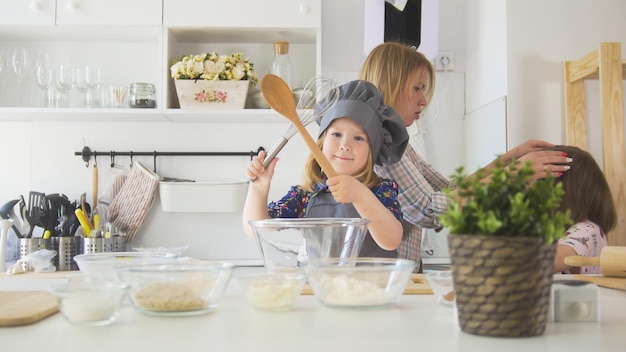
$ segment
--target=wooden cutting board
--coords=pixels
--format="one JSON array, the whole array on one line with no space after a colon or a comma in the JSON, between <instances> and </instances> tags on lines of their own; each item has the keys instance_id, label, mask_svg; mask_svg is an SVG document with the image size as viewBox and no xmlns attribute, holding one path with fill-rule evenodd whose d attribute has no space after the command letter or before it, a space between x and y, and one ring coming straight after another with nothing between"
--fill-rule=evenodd
<instances>
[{"instance_id":1,"label":"wooden cutting board","mask_svg":"<svg viewBox=\"0 0 626 352\"><path fill-rule=\"evenodd\" d=\"M434 294L428 282L423 274L412 274L410 281L408 282L404 292L405 295L430 294ZM304 295L312 295L313 291L309 285L306 285L301 293Z\"/></svg>"},{"instance_id":2,"label":"wooden cutting board","mask_svg":"<svg viewBox=\"0 0 626 352\"><path fill-rule=\"evenodd\" d=\"M600 275L586 275L578 274L574 275L574 279L584 281L595 283L596 285L609 288L624 290L626 290L626 277L608 277Z\"/></svg>"},{"instance_id":3,"label":"wooden cutting board","mask_svg":"<svg viewBox=\"0 0 626 352\"><path fill-rule=\"evenodd\" d=\"M55 313L59 310L58 306L57 299L53 294L46 291L0 291L0 327L25 325L34 323Z\"/></svg>"},{"instance_id":4,"label":"wooden cutting board","mask_svg":"<svg viewBox=\"0 0 626 352\"><path fill-rule=\"evenodd\" d=\"M44 279L64 279L73 274L79 271L55 271L53 272L44 272L40 273L32 272L28 272L17 274L7 274L3 272L0 272L0 279Z\"/></svg>"}]
</instances>

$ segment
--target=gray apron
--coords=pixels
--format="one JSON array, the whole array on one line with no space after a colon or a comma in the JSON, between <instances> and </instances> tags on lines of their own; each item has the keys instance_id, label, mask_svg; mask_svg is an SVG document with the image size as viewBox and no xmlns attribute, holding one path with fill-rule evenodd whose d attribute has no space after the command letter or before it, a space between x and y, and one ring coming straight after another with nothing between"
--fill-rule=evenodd
<instances>
[{"instance_id":1,"label":"gray apron","mask_svg":"<svg viewBox=\"0 0 626 352\"><path fill-rule=\"evenodd\" d=\"M336 202L330 191L326 188L321 190L316 194L309 198L305 215L308 218L361 218L352 203L345 204ZM359 257L370 257L397 258L398 254L397 250L387 251L378 246L371 236L368 230L359 253ZM319 250L315 248L316 244L307 242L307 252L310 257L314 257L319 255ZM340 253L331 253L332 256L339 257Z\"/></svg>"}]
</instances>

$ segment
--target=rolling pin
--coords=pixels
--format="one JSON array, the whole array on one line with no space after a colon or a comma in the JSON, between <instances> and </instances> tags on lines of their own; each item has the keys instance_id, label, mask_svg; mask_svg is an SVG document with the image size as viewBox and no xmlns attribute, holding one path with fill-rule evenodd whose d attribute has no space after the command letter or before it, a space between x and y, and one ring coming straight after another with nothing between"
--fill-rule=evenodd
<instances>
[{"instance_id":1,"label":"rolling pin","mask_svg":"<svg viewBox=\"0 0 626 352\"><path fill-rule=\"evenodd\" d=\"M609 277L626 277L626 247L620 246L607 246L602 249L599 257L569 256L564 259L565 264L576 267L585 266L599 266L603 275Z\"/></svg>"}]
</instances>

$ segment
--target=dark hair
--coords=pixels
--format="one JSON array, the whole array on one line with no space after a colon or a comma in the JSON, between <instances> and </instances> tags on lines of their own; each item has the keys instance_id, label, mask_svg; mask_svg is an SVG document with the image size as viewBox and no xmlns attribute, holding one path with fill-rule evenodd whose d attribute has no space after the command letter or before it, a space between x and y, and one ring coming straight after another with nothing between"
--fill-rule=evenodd
<instances>
[{"instance_id":1,"label":"dark hair","mask_svg":"<svg viewBox=\"0 0 626 352\"><path fill-rule=\"evenodd\" d=\"M555 181L561 182L565 191L561 206L561 210L570 210L572 219L575 223L587 220L591 221L599 225L606 234L616 226L617 216L615 205L608 183L603 172L591 154L577 147L571 146L558 146L546 149L562 151L574 160L570 163L570 169Z\"/></svg>"}]
</instances>

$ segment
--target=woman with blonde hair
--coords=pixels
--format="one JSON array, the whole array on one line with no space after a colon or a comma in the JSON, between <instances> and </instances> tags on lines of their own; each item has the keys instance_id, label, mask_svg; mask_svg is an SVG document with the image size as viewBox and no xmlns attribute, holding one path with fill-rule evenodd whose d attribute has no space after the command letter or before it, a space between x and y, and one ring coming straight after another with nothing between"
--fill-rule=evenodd
<instances>
[{"instance_id":1,"label":"woman with blonde hair","mask_svg":"<svg viewBox=\"0 0 626 352\"><path fill-rule=\"evenodd\" d=\"M432 64L425 56L414 49L399 43L388 42L379 45L371 51L362 67L359 78L373 83L382 93L386 103L396 110L407 128L417 120L432 97L435 85L435 72ZM404 233L402 243L398 249L400 257L420 261L421 240L422 228L431 228L438 231L443 227L439 222L439 217L447 208L447 199L441 189L453 186L452 182L438 172L435 168L420 157L411 146L408 146L400 161L394 165L376 166L375 170L379 176L395 180L401 189L398 198L404 214ZM555 145L539 140L530 140L498 156L499 160L507 166L513 159L531 160L536 179L545 178L548 172L567 172L569 159L565 153L558 151L548 151L544 149ZM495 160L483 169L488 183L489 171L495 164Z\"/></svg>"}]
</instances>

